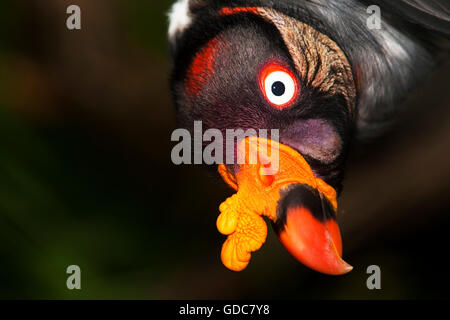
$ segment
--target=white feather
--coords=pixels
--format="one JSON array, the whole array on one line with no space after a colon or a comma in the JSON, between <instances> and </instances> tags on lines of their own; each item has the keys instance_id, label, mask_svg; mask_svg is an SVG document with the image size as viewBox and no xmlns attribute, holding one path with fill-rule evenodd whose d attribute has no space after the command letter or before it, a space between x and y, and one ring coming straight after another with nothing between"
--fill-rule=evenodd
<instances>
[{"instance_id":1,"label":"white feather","mask_svg":"<svg viewBox=\"0 0 450 320\"><path fill-rule=\"evenodd\" d=\"M189 9L189 0L178 0L172 7L169 13L169 28L168 30L169 40L172 41L175 39L176 35L182 32L191 24L192 20Z\"/></svg>"}]
</instances>

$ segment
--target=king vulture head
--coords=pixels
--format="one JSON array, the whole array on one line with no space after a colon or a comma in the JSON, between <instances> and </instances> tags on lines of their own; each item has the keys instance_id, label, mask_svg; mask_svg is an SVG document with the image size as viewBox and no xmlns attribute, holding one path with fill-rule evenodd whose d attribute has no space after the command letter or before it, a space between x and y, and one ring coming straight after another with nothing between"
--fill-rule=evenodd
<instances>
[{"instance_id":1,"label":"king vulture head","mask_svg":"<svg viewBox=\"0 0 450 320\"><path fill-rule=\"evenodd\" d=\"M261 215L269 218L282 243L294 257L312 269L328 274L345 274L353 268L342 259L341 236L336 222L337 198L341 191L347 154L354 141L378 135L393 121L401 99L432 70L438 59L439 48L450 32L448 4L443 1L392 1L322 0L307 1L298 0L264 1L180 0L174 4L170 16L169 37L174 65L171 86L180 126L194 132L194 121L202 121L202 132L218 128L225 136L228 129L278 130L277 138L246 137L232 146L237 155L252 150L267 150L269 146L279 153L278 171L270 173L261 171L268 165L264 161L218 164L219 174L237 193L222 203L217 223L218 230L228 237L222 248L221 260L230 269L238 271L246 267L253 251L258 250L265 240L268 229ZM378 18L378 27L371 28L367 21ZM224 154L231 152L224 143Z\"/></svg>"}]
</instances>

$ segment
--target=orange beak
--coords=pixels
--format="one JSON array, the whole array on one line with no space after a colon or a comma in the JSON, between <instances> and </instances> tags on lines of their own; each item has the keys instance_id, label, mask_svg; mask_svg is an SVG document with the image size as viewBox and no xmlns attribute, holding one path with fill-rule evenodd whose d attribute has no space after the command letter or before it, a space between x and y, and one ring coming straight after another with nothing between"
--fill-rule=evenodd
<instances>
[{"instance_id":1,"label":"orange beak","mask_svg":"<svg viewBox=\"0 0 450 320\"><path fill-rule=\"evenodd\" d=\"M353 268L341 258L342 254L342 244L339 227L336 222L332 206L327 200L320 196L319 192L313 189L308 186L299 184L291 187L287 193L281 200L278 208L277 219L273 226L281 242L290 254L303 264L316 271L331 275L341 275L347 273Z\"/></svg>"}]
</instances>

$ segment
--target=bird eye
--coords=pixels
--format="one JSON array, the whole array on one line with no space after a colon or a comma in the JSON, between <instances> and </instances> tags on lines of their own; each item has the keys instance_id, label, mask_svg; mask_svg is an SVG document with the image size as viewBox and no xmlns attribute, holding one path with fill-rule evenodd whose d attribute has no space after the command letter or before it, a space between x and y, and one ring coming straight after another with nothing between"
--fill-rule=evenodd
<instances>
[{"instance_id":1,"label":"bird eye","mask_svg":"<svg viewBox=\"0 0 450 320\"><path fill-rule=\"evenodd\" d=\"M296 98L298 91L298 86L296 77L287 69L281 66L275 65L270 65L264 68L260 76L260 85L266 99L275 107L279 109L282 109L289 106Z\"/></svg>"}]
</instances>

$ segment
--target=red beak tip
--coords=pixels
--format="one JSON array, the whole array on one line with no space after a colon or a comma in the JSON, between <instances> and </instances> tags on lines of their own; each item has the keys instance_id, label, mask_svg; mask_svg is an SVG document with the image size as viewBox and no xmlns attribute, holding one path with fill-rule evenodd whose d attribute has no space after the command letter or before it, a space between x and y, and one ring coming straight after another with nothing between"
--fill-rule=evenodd
<instances>
[{"instance_id":1,"label":"red beak tip","mask_svg":"<svg viewBox=\"0 0 450 320\"><path fill-rule=\"evenodd\" d=\"M326 222L321 222L314 217L310 210L302 207L289 208L284 226L278 234L281 242L285 247L296 259L315 271L330 275L342 275L351 271L354 268L342 259L342 246L340 232L336 222L333 219Z\"/></svg>"}]
</instances>

